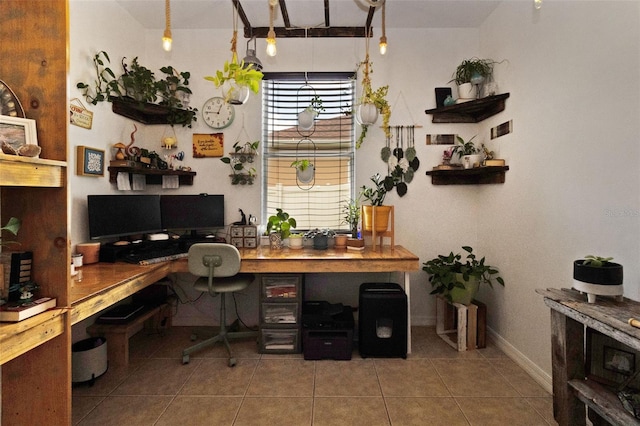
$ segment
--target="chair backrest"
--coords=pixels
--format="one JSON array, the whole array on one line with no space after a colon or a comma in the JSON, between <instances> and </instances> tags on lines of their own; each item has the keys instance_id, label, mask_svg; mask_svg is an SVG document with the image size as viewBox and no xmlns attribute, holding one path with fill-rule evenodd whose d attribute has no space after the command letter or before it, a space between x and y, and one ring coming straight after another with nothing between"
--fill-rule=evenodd
<instances>
[{"instance_id":1,"label":"chair backrest","mask_svg":"<svg viewBox=\"0 0 640 426\"><path fill-rule=\"evenodd\" d=\"M188 267L191 274L202 277L207 277L209 274L209 263L213 261L214 269L213 277L228 277L236 275L240 271L241 257L239 251L235 246L221 243L196 243L189 248L188 257Z\"/></svg>"}]
</instances>

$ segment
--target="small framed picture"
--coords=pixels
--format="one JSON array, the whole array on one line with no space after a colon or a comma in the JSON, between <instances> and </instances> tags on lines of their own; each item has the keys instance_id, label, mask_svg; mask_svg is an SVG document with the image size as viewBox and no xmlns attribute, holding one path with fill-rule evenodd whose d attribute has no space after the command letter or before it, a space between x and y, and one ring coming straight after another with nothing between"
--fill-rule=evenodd
<instances>
[{"instance_id":1,"label":"small framed picture","mask_svg":"<svg viewBox=\"0 0 640 426\"><path fill-rule=\"evenodd\" d=\"M92 176L96 177L104 175L105 153L104 150L97 149L84 146L77 146L77 174L81 176Z\"/></svg>"},{"instance_id":2,"label":"small framed picture","mask_svg":"<svg viewBox=\"0 0 640 426\"><path fill-rule=\"evenodd\" d=\"M0 142L3 146L2 151L7 154L17 155L21 146L26 145L38 145L36 125L36 121L32 119L0 115Z\"/></svg>"},{"instance_id":3,"label":"small framed picture","mask_svg":"<svg viewBox=\"0 0 640 426\"><path fill-rule=\"evenodd\" d=\"M587 362L587 376L588 378L606 385L614 386L618 386L624 383L637 372L640 371L640 353L608 336L590 328L587 328L587 346L588 350L586 354Z\"/></svg>"}]
</instances>

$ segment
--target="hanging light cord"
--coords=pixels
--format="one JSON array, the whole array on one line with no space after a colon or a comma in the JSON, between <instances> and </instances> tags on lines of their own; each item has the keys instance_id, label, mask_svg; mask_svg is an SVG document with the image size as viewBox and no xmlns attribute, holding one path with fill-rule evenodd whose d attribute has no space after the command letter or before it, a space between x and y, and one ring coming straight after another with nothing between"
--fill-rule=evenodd
<instances>
[{"instance_id":1,"label":"hanging light cord","mask_svg":"<svg viewBox=\"0 0 640 426\"><path fill-rule=\"evenodd\" d=\"M232 61L237 62L237 40L238 12L235 6L232 8L233 18L232 17L233 25L233 35L231 41L231 43Z\"/></svg>"},{"instance_id":2,"label":"hanging light cord","mask_svg":"<svg viewBox=\"0 0 640 426\"><path fill-rule=\"evenodd\" d=\"M166 30L169 30L170 32L171 26L170 5L170 0L166 0L165 2L165 6L166 26Z\"/></svg>"}]
</instances>

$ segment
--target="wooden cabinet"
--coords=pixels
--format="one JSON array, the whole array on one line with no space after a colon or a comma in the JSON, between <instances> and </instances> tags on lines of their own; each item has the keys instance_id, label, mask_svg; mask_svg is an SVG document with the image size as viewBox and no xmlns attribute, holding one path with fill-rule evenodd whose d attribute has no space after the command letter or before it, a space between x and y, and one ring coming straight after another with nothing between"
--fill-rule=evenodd
<instances>
[{"instance_id":1,"label":"wooden cabinet","mask_svg":"<svg viewBox=\"0 0 640 426\"><path fill-rule=\"evenodd\" d=\"M303 275L297 274L269 275L261 276L260 326L260 353L299 353L301 349L301 313L303 297Z\"/></svg>"},{"instance_id":2,"label":"wooden cabinet","mask_svg":"<svg viewBox=\"0 0 640 426\"><path fill-rule=\"evenodd\" d=\"M12 216L22 219L22 226L16 239L21 243L20 250L32 250L34 259L32 277L40 286L41 294L57 298L58 307L69 306L69 286L70 244L67 227L68 219L67 161L68 92L67 88L68 44L68 4L66 0L3 0L0 4L0 14L3 18L0 27L0 57L9 59L0 61L0 77L14 91L24 107L27 118L36 119L38 142L42 149L39 159L2 156L0 160L0 222L4 223ZM57 309L20 322L0 324L0 343L2 378L2 425L27 424L71 424L71 335L69 315L67 309Z\"/></svg>"}]
</instances>

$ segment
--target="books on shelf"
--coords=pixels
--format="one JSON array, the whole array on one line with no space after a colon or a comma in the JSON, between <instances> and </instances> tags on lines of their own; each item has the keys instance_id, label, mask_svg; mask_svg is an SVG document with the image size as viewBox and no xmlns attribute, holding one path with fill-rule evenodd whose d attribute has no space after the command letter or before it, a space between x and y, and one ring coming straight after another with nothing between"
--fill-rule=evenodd
<instances>
[{"instance_id":1,"label":"books on shelf","mask_svg":"<svg viewBox=\"0 0 640 426\"><path fill-rule=\"evenodd\" d=\"M24 303L12 302L0 306L0 321L7 322L14 322L21 321L50 309L56 307L56 298L43 297L33 301Z\"/></svg>"}]
</instances>

